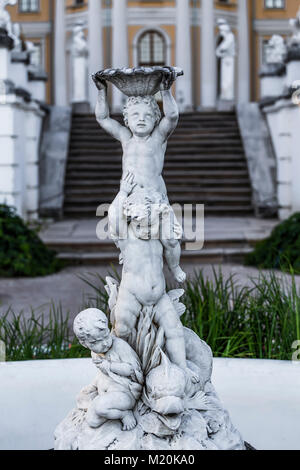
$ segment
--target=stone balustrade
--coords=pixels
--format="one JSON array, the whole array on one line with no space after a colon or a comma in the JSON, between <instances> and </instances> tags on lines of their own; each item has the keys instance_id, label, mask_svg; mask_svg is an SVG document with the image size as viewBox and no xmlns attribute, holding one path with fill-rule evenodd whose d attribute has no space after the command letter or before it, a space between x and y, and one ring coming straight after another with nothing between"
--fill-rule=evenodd
<instances>
[{"instance_id":1,"label":"stone balustrade","mask_svg":"<svg viewBox=\"0 0 300 470\"><path fill-rule=\"evenodd\" d=\"M285 56L282 61L268 63L264 66L260 75L261 79L261 94L262 98L261 105L262 111L267 121L271 136L276 159L276 169L277 197L279 209L279 215L280 219L285 219L294 213L300 211L300 188L298 180L298 176L300 173L300 164L298 139L300 126L300 107L293 99L294 87L295 83L300 83L300 43L290 43L287 48Z\"/></svg>"},{"instance_id":2,"label":"stone balustrade","mask_svg":"<svg viewBox=\"0 0 300 470\"><path fill-rule=\"evenodd\" d=\"M47 77L45 73L30 65L30 59L28 51L19 51L13 50L14 42L5 29L1 29L0 36L0 143L1 150L0 171L0 203L5 203L16 208L19 215L27 220L38 218L39 200L39 146L42 124L45 113L44 106L46 95L46 85Z\"/></svg>"}]
</instances>

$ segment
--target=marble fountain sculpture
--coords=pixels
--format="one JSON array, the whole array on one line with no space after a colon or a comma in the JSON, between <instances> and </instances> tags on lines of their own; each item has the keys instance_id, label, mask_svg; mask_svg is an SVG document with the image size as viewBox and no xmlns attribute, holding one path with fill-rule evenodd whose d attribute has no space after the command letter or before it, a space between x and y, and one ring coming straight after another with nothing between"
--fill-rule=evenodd
<instances>
[{"instance_id":1,"label":"marble fountain sculpture","mask_svg":"<svg viewBox=\"0 0 300 470\"><path fill-rule=\"evenodd\" d=\"M180 266L182 230L170 205L162 173L167 142L178 123L178 109L171 92L172 85L183 72L179 69L166 67L107 70L92 76L99 91L96 109L96 118L101 127L121 143L123 148L123 175L119 192L109 211L110 234L120 251L120 263L124 265L121 283L112 278L107 278L110 316L97 309L89 309L80 313L74 321L74 331L81 344L90 350L97 372L95 380L79 393L76 406L55 431L55 450L245 450L245 445L240 433L236 430L218 397L211 382L213 359L211 348L192 331L183 327L180 319L186 308L180 300L185 292L180 288L167 292L163 268L165 260L177 283L184 283L186 276ZM123 125L110 117L107 96L107 82L110 82L127 96ZM164 114L163 118L154 96L160 90L162 97Z\"/></svg>"}]
</instances>

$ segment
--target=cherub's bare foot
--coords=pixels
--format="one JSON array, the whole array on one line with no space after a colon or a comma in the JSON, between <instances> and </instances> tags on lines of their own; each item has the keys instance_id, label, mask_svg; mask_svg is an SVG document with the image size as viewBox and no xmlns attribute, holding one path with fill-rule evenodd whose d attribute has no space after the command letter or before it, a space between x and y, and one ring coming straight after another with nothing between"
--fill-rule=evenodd
<instances>
[{"instance_id":1,"label":"cherub's bare foot","mask_svg":"<svg viewBox=\"0 0 300 470\"><path fill-rule=\"evenodd\" d=\"M123 431L128 431L132 430L136 427L137 423L132 411L128 411L121 420L123 425Z\"/></svg>"},{"instance_id":2,"label":"cherub's bare foot","mask_svg":"<svg viewBox=\"0 0 300 470\"><path fill-rule=\"evenodd\" d=\"M200 382L200 378L199 377L195 372L188 368L187 367L186 372L188 377L194 385L195 384L196 384Z\"/></svg>"},{"instance_id":3,"label":"cherub's bare foot","mask_svg":"<svg viewBox=\"0 0 300 470\"><path fill-rule=\"evenodd\" d=\"M180 283L184 283L186 280L186 273L179 267L181 266L177 266L177 267L172 269L172 272L176 281Z\"/></svg>"}]
</instances>

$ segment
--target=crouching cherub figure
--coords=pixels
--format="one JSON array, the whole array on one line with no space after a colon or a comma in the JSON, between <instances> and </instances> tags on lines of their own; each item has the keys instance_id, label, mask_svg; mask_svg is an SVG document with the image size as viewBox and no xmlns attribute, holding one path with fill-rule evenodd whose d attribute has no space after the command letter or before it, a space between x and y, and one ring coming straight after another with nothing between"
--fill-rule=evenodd
<instances>
[{"instance_id":1,"label":"crouching cherub figure","mask_svg":"<svg viewBox=\"0 0 300 470\"><path fill-rule=\"evenodd\" d=\"M141 395L143 386L143 375L139 359L136 353L125 341L112 335L108 327L108 320L104 313L96 309L89 309L82 312L74 319L74 331L80 343L86 348L91 350L93 361L99 371L94 383L82 391L81 397L88 396L93 399L88 399L85 407L87 410L86 421L91 428L98 428L108 420L121 420L124 432L134 429L137 423L133 413L135 406Z\"/></svg>"}]
</instances>

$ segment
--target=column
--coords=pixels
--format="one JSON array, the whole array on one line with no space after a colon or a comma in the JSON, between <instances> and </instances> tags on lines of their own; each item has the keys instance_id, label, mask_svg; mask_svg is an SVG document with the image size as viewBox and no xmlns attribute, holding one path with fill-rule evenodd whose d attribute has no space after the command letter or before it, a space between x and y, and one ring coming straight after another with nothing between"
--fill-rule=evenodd
<instances>
[{"instance_id":1,"label":"column","mask_svg":"<svg viewBox=\"0 0 300 470\"><path fill-rule=\"evenodd\" d=\"M103 38L102 31L103 33L102 14L102 0L89 0L88 5L88 25L89 31L88 35L89 53L89 101L92 109L95 105L97 96L97 90L91 78L91 75L103 69Z\"/></svg>"},{"instance_id":2,"label":"column","mask_svg":"<svg viewBox=\"0 0 300 470\"><path fill-rule=\"evenodd\" d=\"M127 0L113 0L112 15L112 27L113 31L112 44L112 68L119 68L128 67L128 37L127 14ZM123 107L123 96L121 92L114 87L113 88L113 112L120 112Z\"/></svg>"},{"instance_id":3,"label":"column","mask_svg":"<svg viewBox=\"0 0 300 470\"><path fill-rule=\"evenodd\" d=\"M176 21L177 34L176 41L176 66L182 68L184 71L184 76L179 78L176 84L176 90L177 100L180 111L192 110L192 82L191 59L191 41L190 18L190 11L189 6L190 0L177 0L176 5L176 12L177 16Z\"/></svg>"},{"instance_id":4,"label":"column","mask_svg":"<svg viewBox=\"0 0 300 470\"><path fill-rule=\"evenodd\" d=\"M250 101L250 48L249 27L248 4L248 0L238 0L238 103L246 103Z\"/></svg>"},{"instance_id":5,"label":"column","mask_svg":"<svg viewBox=\"0 0 300 470\"><path fill-rule=\"evenodd\" d=\"M66 43L65 20L65 0L55 0L55 15L54 38L54 75L55 97L55 104L59 106L66 106L67 104L66 79L67 81L66 72Z\"/></svg>"},{"instance_id":6,"label":"column","mask_svg":"<svg viewBox=\"0 0 300 470\"><path fill-rule=\"evenodd\" d=\"M202 0L201 39L201 106L207 108L212 108L216 106L216 76L217 72L216 61L216 54L215 33L214 10L214 0Z\"/></svg>"}]
</instances>

